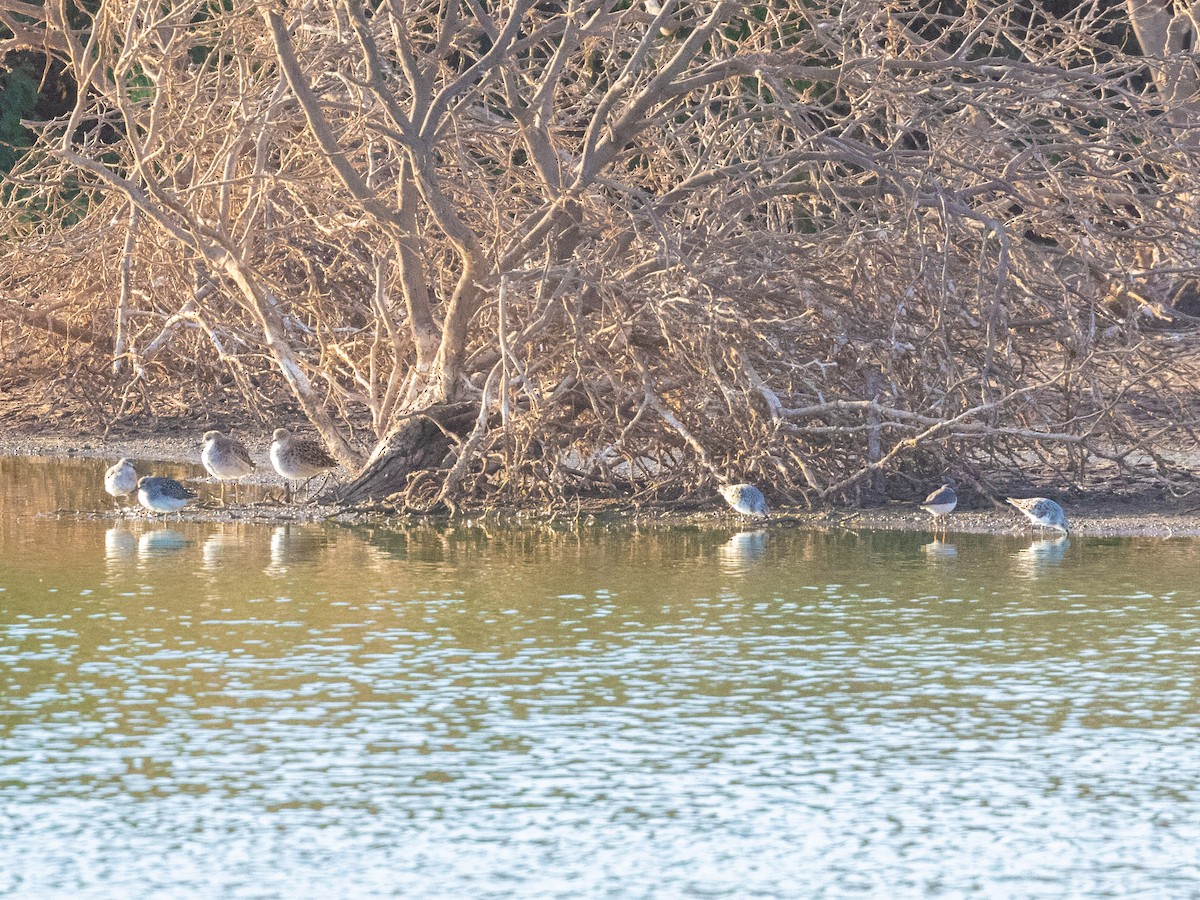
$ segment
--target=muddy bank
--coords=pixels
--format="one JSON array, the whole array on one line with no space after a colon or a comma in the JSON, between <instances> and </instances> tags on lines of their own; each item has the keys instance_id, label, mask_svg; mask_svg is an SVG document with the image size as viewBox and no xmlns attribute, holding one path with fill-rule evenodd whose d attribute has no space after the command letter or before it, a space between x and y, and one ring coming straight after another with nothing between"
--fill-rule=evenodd
<instances>
[{"instance_id":1,"label":"muddy bank","mask_svg":"<svg viewBox=\"0 0 1200 900\"><path fill-rule=\"evenodd\" d=\"M124 433L107 436L100 434L69 435L28 433L20 430L0 430L0 456L42 456L56 458L104 459L113 462L122 457L140 460L199 465L204 429L167 434ZM239 431L236 436L247 446L259 467L269 467L267 454L271 440L270 432Z\"/></svg>"},{"instance_id":2,"label":"muddy bank","mask_svg":"<svg viewBox=\"0 0 1200 900\"><path fill-rule=\"evenodd\" d=\"M1185 510L1164 513L1133 509L1129 503L1085 501L1081 503L1066 503L1072 535L1169 537L1200 536L1200 516L1196 512ZM796 520L820 525L831 524L849 530L868 529L919 531L931 531L929 516L906 505L895 505L839 514L797 516ZM1000 506L993 509L957 511L948 518L948 533L1031 534L1028 523L1020 513L1008 506ZM1048 529L1043 535L1049 539L1058 535Z\"/></svg>"},{"instance_id":3,"label":"muddy bank","mask_svg":"<svg viewBox=\"0 0 1200 900\"><path fill-rule=\"evenodd\" d=\"M36 434L0 430L0 455L113 461L127 455L147 473L155 462L163 465L162 473L180 476L201 493L201 501L183 512L183 520L220 522L365 521L427 522L447 517L387 516L375 511L303 504L286 505L278 500L283 485L268 461L270 434L239 430L236 436L246 444L259 468L243 482L243 504L221 507L216 500L220 486L199 467L203 429L167 434L78 435ZM1200 536L1200 497L1160 500L1129 496L1114 498L1098 495L1062 499L1075 534L1098 536ZM620 501L606 501L564 509L500 509L464 518L498 524L543 524L555 527L609 523L613 524L734 528L753 527L728 511L716 495L710 505L671 508L635 507ZM930 531L930 517L911 504L896 503L856 510L813 511L776 505L767 527L804 527L821 529ZM949 532L965 533L1020 534L1030 532L1024 517L1006 504L990 505L985 499L972 508L961 508L949 517ZM145 511L98 509L77 511L63 510L59 514L103 518L147 518Z\"/></svg>"}]
</instances>

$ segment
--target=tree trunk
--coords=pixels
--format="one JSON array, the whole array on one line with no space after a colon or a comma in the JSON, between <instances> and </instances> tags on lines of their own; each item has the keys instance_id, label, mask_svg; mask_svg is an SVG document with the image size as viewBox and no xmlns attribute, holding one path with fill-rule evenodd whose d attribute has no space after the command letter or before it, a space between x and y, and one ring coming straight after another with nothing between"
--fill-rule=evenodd
<instances>
[{"instance_id":1,"label":"tree trunk","mask_svg":"<svg viewBox=\"0 0 1200 900\"><path fill-rule=\"evenodd\" d=\"M382 501L407 490L409 477L414 471L439 467L456 440L465 436L477 414L477 404L469 401L439 403L404 417L380 443L365 467L352 481L330 492L328 499L348 505Z\"/></svg>"}]
</instances>

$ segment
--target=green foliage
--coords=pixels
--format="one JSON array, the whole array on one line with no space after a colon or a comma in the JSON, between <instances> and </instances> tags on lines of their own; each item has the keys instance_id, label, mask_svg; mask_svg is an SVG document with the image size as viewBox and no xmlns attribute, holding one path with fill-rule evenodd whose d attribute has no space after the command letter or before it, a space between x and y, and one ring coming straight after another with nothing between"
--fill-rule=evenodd
<instances>
[{"instance_id":1,"label":"green foliage","mask_svg":"<svg viewBox=\"0 0 1200 900\"><path fill-rule=\"evenodd\" d=\"M21 124L21 120L29 118L34 114L38 101L38 82L24 68L14 68L0 75L0 171L9 172L17 160L32 143L33 134Z\"/></svg>"},{"instance_id":2,"label":"green foliage","mask_svg":"<svg viewBox=\"0 0 1200 900\"><path fill-rule=\"evenodd\" d=\"M151 101L154 95L154 83L138 66L133 74L128 80L129 97L133 103L138 104Z\"/></svg>"}]
</instances>

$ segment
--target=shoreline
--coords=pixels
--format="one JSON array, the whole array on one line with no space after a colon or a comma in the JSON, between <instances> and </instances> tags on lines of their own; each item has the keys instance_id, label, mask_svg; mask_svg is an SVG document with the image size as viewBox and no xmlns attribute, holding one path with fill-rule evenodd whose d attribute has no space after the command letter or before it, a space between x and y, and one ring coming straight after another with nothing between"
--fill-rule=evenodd
<instances>
[{"instance_id":1,"label":"shoreline","mask_svg":"<svg viewBox=\"0 0 1200 900\"><path fill-rule=\"evenodd\" d=\"M190 466L201 473L199 458L202 431L144 435L36 434L0 429L0 456L71 460L92 459L114 462L123 455L141 461ZM1200 537L1200 498L1182 498L1163 505L1152 499L1094 496L1065 503L1073 535L1096 537ZM607 524L639 526L727 528L745 529L759 526L728 511L715 495L713 505L679 510L608 503L576 510L523 510L518 508L463 513L461 519L498 524L560 526ZM450 515L389 514L336 507L264 505L245 505L233 507L201 506L184 510L183 521L263 523L313 522L403 524L450 522ZM776 506L762 528L797 527L824 530L874 530L931 532L931 518L913 504L894 501L881 506L817 511ZM956 510L948 520L948 533L1016 536L1031 533L1028 523L1015 509L1001 504L992 508ZM271 437L240 430L236 434L249 448L259 469L242 483L264 489L279 487L280 482L266 458ZM111 511L61 510L57 514L99 519L136 520L148 517ZM206 476L194 480L201 488L216 490L217 481Z\"/></svg>"}]
</instances>

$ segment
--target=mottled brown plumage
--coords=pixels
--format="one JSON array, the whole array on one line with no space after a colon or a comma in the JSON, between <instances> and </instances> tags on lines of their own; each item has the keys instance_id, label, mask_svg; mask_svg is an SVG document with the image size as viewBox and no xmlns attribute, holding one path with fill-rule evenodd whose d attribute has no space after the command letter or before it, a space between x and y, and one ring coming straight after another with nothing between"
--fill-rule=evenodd
<instances>
[{"instance_id":1,"label":"mottled brown plumage","mask_svg":"<svg viewBox=\"0 0 1200 900\"><path fill-rule=\"evenodd\" d=\"M273 433L273 441L270 448L270 459L275 470L288 481L287 499L291 497L291 480L310 479L337 467L337 463L319 442L310 438L298 437L286 429L280 428Z\"/></svg>"},{"instance_id":2,"label":"mottled brown plumage","mask_svg":"<svg viewBox=\"0 0 1200 900\"><path fill-rule=\"evenodd\" d=\"M202 465L209 473L220 481L222 504L224 500L225 480L234 480L235 502L240 499L240 479L252 471L255 465L244 445L216 430L210 430L204 434L204 444L201 456Z\"/></svg>"}]
</instances>

